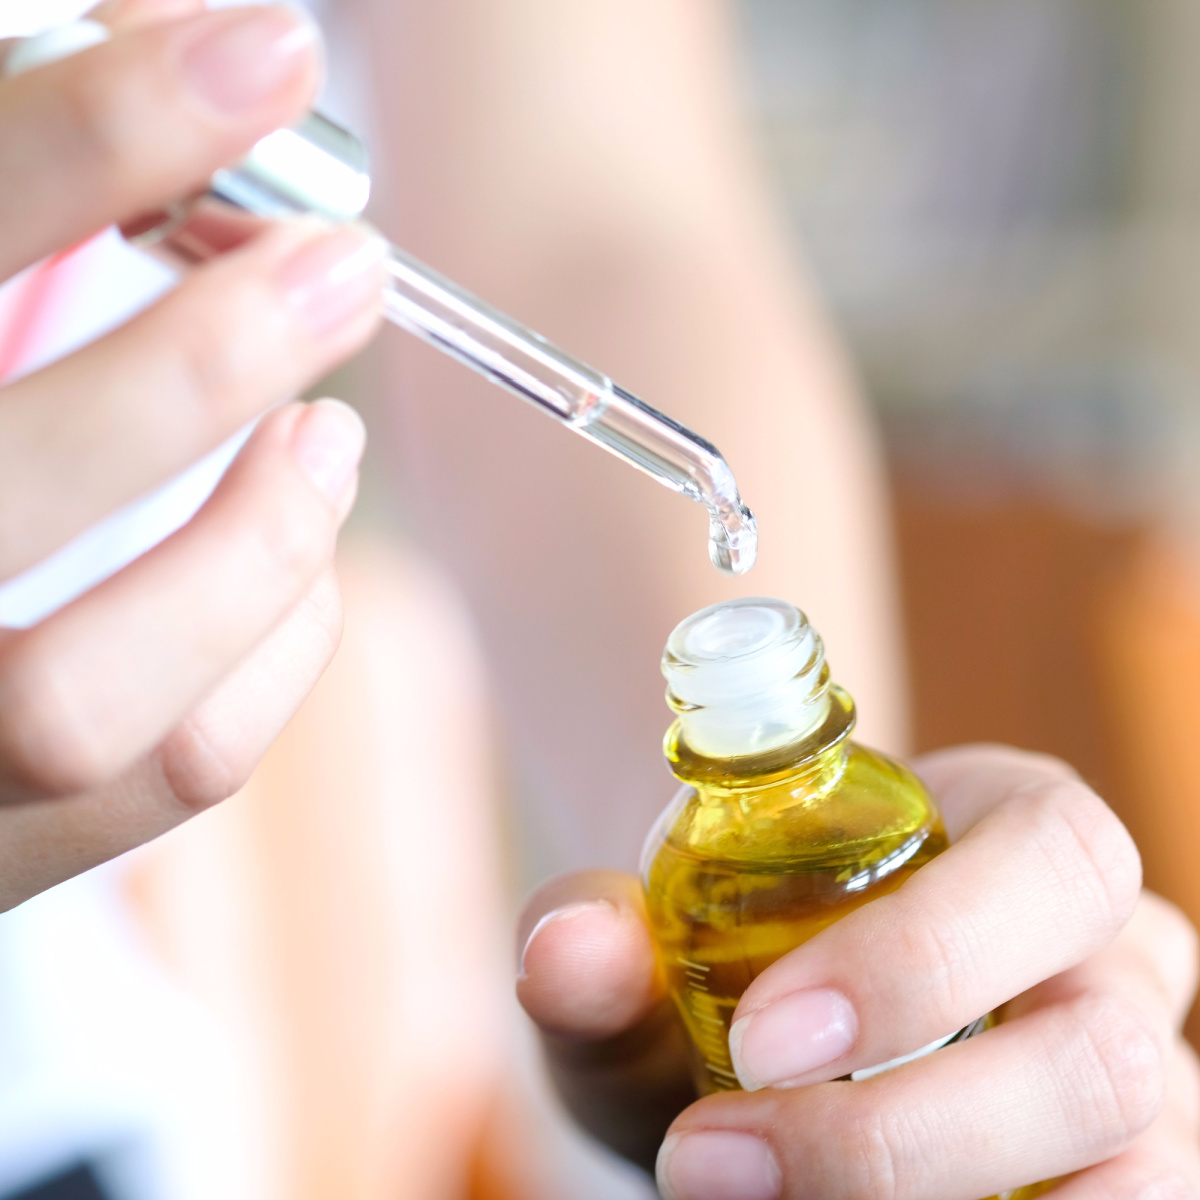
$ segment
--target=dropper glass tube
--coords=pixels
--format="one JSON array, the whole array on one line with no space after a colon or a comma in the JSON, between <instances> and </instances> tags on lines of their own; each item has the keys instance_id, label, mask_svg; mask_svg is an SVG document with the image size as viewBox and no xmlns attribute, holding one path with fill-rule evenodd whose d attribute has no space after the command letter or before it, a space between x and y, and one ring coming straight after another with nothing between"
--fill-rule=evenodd
<instances>
[{"instance_id":1,"label":"dropper glass tube","mask_svg":"<svg viewBox=\"0 0 1200 1200\"><path fill-rule=\"evenodd\" d=\"M757 552L756 518L743 503L730 468L715 446L475 296L400 249L388 246L385 312L391 321L484 375L675 491L705 505L709 513L709 558L723 572L740 575L753 567ZM205 192L150 219L130 236L144 248L156 247L187 264L213 253L204 229L206 213L217 229L230 213L270 219L310 215L337 223L360 222L372 189L366 148L360 138L314 111L293 128L279 130L260 140L243 160L214 174ZM25 69L108 39L105 26L85 20L22 43L19 56Z\"/></svg>"},{"instance_id":2,"label":"dropper glass tube","mask_svg":"<svg viewBox=\"0 0 1200 1200\"><path fill-rule=\"evenodd\" d=\"M712 563L729 574L742 574L753 566L757 552L756 520L741 500L732 472L714 446L527 328L483 302L403 251L389 246L386 312L391 321L468 365L672 489L706 505L710 516L709 545ZM207 207L269 219L311 214L337 223L360 221L370 196L371 182L367 149L360 137L313 111L298 124L263 137L242 161L214 173L205 192L138 226L134 240L144 247L156 246L189 263L211 251L191 218ZM0 75L12 76L103 43L112 36L106 25L84 18L19 42L0 65Z\"/></svg>"},{"instance_id":3,"label":"dropper glass tube","mask_svg":"<svg viewBox=\"0 0 1200 1200\"><path fill-rule=\"evenodd\" d=\"M710 519L709 550L713 564L726 573L741 574L753 567L757 549L756 519L742 502L731 470L714 445L652 408L596 370L559 349L544 338L480 300L402 250L389 247L386 311L390 320L530 402L576 431L669 487L707 506Z\"/></svg>"}]
</instances>

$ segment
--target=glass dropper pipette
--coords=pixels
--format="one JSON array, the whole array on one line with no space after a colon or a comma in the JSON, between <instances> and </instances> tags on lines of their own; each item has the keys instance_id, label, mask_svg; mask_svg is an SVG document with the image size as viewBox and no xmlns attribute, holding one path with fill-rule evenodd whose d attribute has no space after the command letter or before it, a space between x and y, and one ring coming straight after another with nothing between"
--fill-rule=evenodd
<instances>
[{"instance_id":1,"label":"glass dropper pipette","mask_svg":"<svg viewBox=\"0 0 1200 1200\"><path fill-rule=\"evenodd\" d=\"M736 575L751 569L757 553L755 517L742 502L732 472L714 445L652 408L599 373L474 296L403 251L389 247L386 314L396 324L461 361L665 485L707 506L710 519L710 558L719 569ZM194 233L207 209L216 208L266 218L312 215L339 222L360 220L367 203L371 184L365 147L360 138L313 112L298 125L266 136L240 164L215 172L206 193L139 237L193 259L202 254Z\"/></svg>"},{"instance_id":2,"label":"glass dropper pipette","mask_svg":"<svg viewBox=\"0 0 1200 1200\"><path fill-rule=\"evenodd\" d=\"M386 311L390 320L468 365L672 489L706 505L710 518L710 558L719 569L736 575L751 569L758 549L755 518L741 500L732 472L715 447L528 329L474 297L400 249L389 248ZM360 220L372 187L366 146L359 137L314 111L296 126L264 136L241 162L215 173L206 192L138 230L137 242L176 253L183 262L202 256L204 239L190 227L189 215L208 204L265 219L310 214L336 222ZM109 28L85 18L17 43L5 60L2 73L12 75L73 54L109 39Z\"/></svg>"},{"instance_id":3,"label":"glass dropper pipette","mask_svg":"<svg viewBox=\"0 0 1200 1200\"><path fill-rule=\"evenodd\" d=\"M710 515L710 558L720 570L737 574L751 569L758 549L755 518L741 500L732 472L715 447L511 318L494 309L402 250L389 248L386 313L393 322L454 357L667 486L705 505ZM367 151L361 139L315 112L298 125L267 136L237 165L214 174L206 199L260 216L315 214L334 220L357 220L364 213L371 188Z\"/></svg>"},{"instance_id":4,"label":"glass dropper pipette","mask_svg":"<svg viewBox=\"0 0 1200 1200\"><path fill-rule=\"evenodd\" d=\"M667 486L707 506L710 518L709 549L713 564L726 573L741 574L753 566L757 548L756 520L741 500L732 472L714 445L650 407L600 373L477 298L400 249L391 246L387 260L389 280L385 303L391 321L468 365Z\"/></svg>"}]
</instances>

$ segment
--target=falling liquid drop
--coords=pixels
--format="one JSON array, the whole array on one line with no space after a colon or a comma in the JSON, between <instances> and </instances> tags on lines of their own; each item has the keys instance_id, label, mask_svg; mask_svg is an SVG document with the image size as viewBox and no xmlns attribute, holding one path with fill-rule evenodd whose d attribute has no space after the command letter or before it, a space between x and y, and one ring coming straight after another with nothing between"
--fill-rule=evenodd
<instances>
[{"instance_id":1,"label":"falling liquid drop","mask_svg":"<svg viewBox=\"0 0 1200 1200\"><path fill-rule=\"evenodd\" d=\"M742 503L724 512L710 508L709 552L712 563L722 572L732 575L740 575L749 571L755 564L758 546L757 523L751 511Z\"/></svg>"}]
</instances>

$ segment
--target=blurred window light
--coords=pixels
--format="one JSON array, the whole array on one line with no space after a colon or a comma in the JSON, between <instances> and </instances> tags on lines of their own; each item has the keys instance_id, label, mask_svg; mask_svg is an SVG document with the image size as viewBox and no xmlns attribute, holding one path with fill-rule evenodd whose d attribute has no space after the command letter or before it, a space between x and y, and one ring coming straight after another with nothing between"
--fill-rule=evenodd
<instances>
[{"instance_id":1,"label":"blurred window light","mask_svg":"<svg viewBox=\"0 0 1200 1200\"><path fill-rule=\"evenodd\" d=\"M0 37L27 36L77 19L94 6L95 0L40 0L35 5L26 0L0 0Z\"/></svg>"}]
</instances>

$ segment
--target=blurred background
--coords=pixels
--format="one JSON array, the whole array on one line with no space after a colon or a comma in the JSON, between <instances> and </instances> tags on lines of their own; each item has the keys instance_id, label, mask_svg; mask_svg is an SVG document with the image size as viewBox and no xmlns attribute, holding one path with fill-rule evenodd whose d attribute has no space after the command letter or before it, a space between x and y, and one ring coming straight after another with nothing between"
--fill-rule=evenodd
<instances>
[{"instance_id":1,"label":"blurred background","mask_svg":"<svg viewBox=\"0 0 1200 1200\"><path fill-rule=\"evenodd\" d=\"M885 433L901 574L916 748L976 740L1003 741L1063 756L1118 808L1144 850L1147 881L1200 919L1200 578L1196 574L1200 507L1200 90L1200 9L1176 0L738 0L746 80L769 170L802 254L834 309Z\"/></svg>"}]
</instances>

